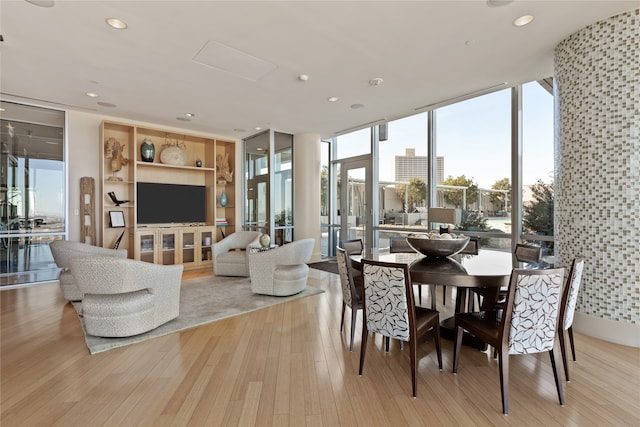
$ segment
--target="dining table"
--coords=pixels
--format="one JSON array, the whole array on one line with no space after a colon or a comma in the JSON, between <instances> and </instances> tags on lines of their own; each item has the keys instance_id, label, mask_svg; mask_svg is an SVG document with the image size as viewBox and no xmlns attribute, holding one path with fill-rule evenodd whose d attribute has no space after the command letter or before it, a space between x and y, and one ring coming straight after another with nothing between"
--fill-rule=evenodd
<instances>
[{"instance_id":1,"label":"dining table","mask_svg":"<svg viewBox=\"0 0 640 427\"><path fill-rule=\"evenodd\" d=\"M492 309L499 296L500 289L508 286L512 270L520 265L514 264L513 255L509 252L485 249L480 249L477 255L469 254L459 254L446 257L438 257L426 256L419 253L390 253L373 250L360 254L350 256L352 266L357 269L361 269L361 259L367 259L386 262L405 263L409 265L409 270L412 283L418 285L454 286L458 289L456 293L455 313L466 311L470 288L483 288L483 297L480 309L485 310ZM441 321L441 335L446 338L455 338L455 321L454 316ZM463 343L479 348L483 348L484 344L470 337L465 336Z\"/></svg>"}]
</instances>

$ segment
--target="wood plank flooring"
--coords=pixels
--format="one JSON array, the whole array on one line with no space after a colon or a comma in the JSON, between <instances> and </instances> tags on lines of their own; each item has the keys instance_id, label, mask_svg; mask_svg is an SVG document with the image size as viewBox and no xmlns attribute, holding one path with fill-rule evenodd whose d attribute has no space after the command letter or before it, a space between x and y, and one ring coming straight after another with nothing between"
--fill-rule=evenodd
<instances>
[{"instance_id":1,"label":"wood plank flooring","mask_svg":"<svg viewBox=\"0 0 640 427\"><path fill-rule=\"evenodd\" d=\"M62 299L57 284L1 291L1 426L253 426L367 426L440 425L623 426L640 425L640 349L621 346L576 334L577 362L571 364L572 381L565 384L565 407L558 403L548 355L511 356L510 369L510 414L502 416L497 361L485 353L463 347L458 375L451 374L452 341L443 340L443 371L439 372L432 340L421 341L419 349L418 396L412 399L408 345L402 351L395 342L385 354L380 337L370 338L363 377L358 375L360 331L358 327L353 353L348 351L349 312L343 333L339 332L341 299L338 276L312 269L308 283L328 292L267 308L178 333L90 356L74 309ZM447 315L451 307L443 308L440 315Z\"/></svg>"}]
</instances>

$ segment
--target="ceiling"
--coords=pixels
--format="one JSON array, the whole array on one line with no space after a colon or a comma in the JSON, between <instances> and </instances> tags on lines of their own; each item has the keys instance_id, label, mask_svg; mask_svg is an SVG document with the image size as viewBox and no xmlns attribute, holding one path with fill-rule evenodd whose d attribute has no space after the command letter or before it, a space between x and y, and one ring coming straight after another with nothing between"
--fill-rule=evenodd
<instances>
[{"instance_id":1,"label":"ceiling","mask_svg":"<svg viewBox=\"0 0 640 427\"><path fill-rule=\"evenodd\" d=\"M239 139L256 133L257 126L295 133L312 133L327 137L405 116L475 94L547 77L553 75L553 49L561 40L592 23L639 6L639 1L513 1L501 6L490 6L487 1L279 1L55 1L52 7L41 7L22 0L0 1L0 32L4 39L0 48L0 88L3 99L89 112ZM524 13L534 15L534 21L525 27L514 27L513 20ZM105 23L106 18L120 18L128 24L127 30L115 30ZM382 85L370 85L373 78L383 78ZM86 92L99 94L98 98L87 97ZM329 97L339 97L338 102L328 102Z\"/></svg>"}]
</instances>

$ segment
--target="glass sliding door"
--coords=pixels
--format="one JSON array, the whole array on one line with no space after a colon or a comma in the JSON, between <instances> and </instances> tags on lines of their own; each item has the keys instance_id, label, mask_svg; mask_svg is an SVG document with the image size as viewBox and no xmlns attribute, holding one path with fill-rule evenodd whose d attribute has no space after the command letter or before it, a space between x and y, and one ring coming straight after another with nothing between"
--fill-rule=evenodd
<instances>
[{"instance_id":1,"label":"glass sliding door","mask_svg":"<svg viewBox=\"0 0 640 427\"><path fill-rule=\"evenodd\" d=\"M340 161L340 182L339 219L340 229L338 237L338 241L345 240L362 239L365 248L371 248L371 213L370 186L366 183L371 182L371 177L368 157L366 158Z\"/></svg>"},{"instance_id":2,"label":"glass sliding door","mask_svg":"<svg viewBox=\"0 0 640 427\"><path fill-rule=\"evenodd\" d=\"M1 102L0 119L0 276L2 285L13 285L37 281L56 280L57 270L47 243L65 237L66 229L66 181L64 151L65 112L7 102Z\"/></svg>"}]
</instances>

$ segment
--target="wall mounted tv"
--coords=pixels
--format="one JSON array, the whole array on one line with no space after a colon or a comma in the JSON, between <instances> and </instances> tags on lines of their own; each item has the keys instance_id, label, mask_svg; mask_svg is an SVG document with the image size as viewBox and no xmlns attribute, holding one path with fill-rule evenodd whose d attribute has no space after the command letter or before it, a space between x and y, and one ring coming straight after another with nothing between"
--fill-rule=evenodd
<instances>
[{"instance_id":1,"label":"wall mounted tv","mask_svg":"<svg viewBox=\"0 0 640 427\"><path fill-rule=\"evenodd\" d=\"M204 223L206 219L206 186L137 182L137 223L142 225L151 224L190 223Z\"/></svg>"}]
</instances>

